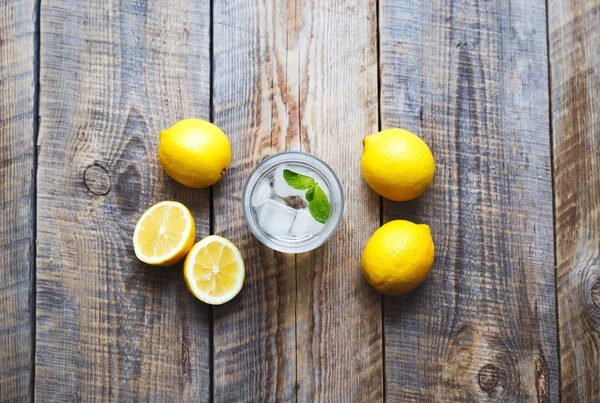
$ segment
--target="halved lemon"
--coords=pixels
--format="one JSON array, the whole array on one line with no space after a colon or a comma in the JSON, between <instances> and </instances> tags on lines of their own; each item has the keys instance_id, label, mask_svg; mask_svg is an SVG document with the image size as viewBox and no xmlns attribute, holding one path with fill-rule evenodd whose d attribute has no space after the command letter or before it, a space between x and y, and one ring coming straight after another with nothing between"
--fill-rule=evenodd
<instances>
[{"instance_id":1,"label":"halved lemon","mask_svg":"<svg viewBox=\"0 0 600 403\"><path fill-rule=\"evenodd\" d=\"M196 230L191 212L183 204L173 201L162 201L150 207L137 222L133 236L133 243L136 256L142 261L151 265L164 266L172 265L182 260L186 255L194 243Z\"/></svg>"},{"instance_id":2,"label":"halved lemon","mask_svg":"<svg viewBox=\"0 0 600 403\"><path fill-rule=\"evenodd\" d=\"M245 276L245 268L242 256L236 246L228 240L219 236L211 235L201 240L193 246L184 263L184 278L190 292L200 300L206 303L214 305L220 305L234 298L242 288Z\"/></svg>"}]
</instances>

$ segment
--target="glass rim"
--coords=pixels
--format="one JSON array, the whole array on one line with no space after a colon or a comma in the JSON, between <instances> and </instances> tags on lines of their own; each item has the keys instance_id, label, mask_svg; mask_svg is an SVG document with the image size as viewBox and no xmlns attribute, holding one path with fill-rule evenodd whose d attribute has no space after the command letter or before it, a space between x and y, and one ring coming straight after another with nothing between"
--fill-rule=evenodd
<instances>
[{"instance_id":1,"label":"glass rim","mask_svg":"<svg viewBox=\"0 0 600 403\"><path fill-rule=\"evenodd\" d=\"M326 241L330 239L337 230L343 216L344 206L344 197L342 185L338 177L330 166L325 162L319 158L311 154L300 151L282 151L268 157L256 165L248 177L244 186L242 196L242 207L244 218L249 229L259 242L276 251L287 253L304 253L315 249L323 245ZM258 181L258 176L264 169L266 173L268 168L279 165L279 160L285 156L298 156L298 160L290 161L281 159L280 163L291 162L309 163L327 182L331 199L332 207L334 202L340 207L336 210L332 209L331 215L323 231L308 240L301 242L278 242L274 239L264 236L252 214L251 198L249 194L249 185L255 186Z\"/></svg>"}]
</instances>

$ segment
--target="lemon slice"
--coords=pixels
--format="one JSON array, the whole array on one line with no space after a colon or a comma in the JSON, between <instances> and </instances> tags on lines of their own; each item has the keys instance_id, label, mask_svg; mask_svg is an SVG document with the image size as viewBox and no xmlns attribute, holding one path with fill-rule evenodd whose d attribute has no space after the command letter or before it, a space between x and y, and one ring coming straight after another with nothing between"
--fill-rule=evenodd
<instances>
[{"instance_id":1,"label":"lemon slice","mask_svg":"<svg viewBox=\"0 0 600 403\"><path fill-rule=\"evenodd\" d=\"M164 201L151 206L142 216L137 223L133 235L133 243L136 256L142 261L151 265L164 266L172 265L182 260L193 245L195 238L195 225L191 213L183 204L173 201Z\"/></svg>"},{"instance_id":2,"label":"lemon slice","mask_svg":"<svg viewBox=\"0 0 600 403\"><path fill-rule=\"evenodd\" d=\"M245 274L245 268L242 256L236 246L228 240L219 236L212 235L203 239L194 245L187 257L184 264L184 278L190 292L200 300L206 303L214 305L220 305L234 298L240 291L243 285Z\"/></svg>"}]
</instances>

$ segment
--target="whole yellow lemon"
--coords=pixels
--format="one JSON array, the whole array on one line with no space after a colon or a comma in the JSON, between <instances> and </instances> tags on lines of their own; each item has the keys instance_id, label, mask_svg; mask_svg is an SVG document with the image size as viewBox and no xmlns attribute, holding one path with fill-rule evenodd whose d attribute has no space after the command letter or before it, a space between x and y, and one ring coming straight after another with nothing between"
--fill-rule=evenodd
<instances>
[{"instance_id":1,"label":"whole yellow lemon","mask_svg":"<svg viewBox=\"0 0 600 403\"><path fill-rule=\"evenodd\" d=\"M362 271L367 281L381 293L389 295L400 295L412 290L424 281L430 270L434 260L434 244L430 232L429 226L424 224L417 224L404 220L395 220L385 224L374 233L364 248L361 260Z\"/></svg>"},{"instance_id":2,"label":"whole yellow lemon","mask_svg":"<svg viewBox=\"0 0 600 403\"><path fill-rule=\"evenodd\" d=\"M404 201L416 198L427 188L433 179L435 164L432 153L426 143L414 134L406 130L394 128L385 130L365 137L363 141L364 147L361 162L362 173L366 181L375 192L391 200L398 201Z\"/></svg>"},{"instance_id":3,"label":"whole yellow lemon","mask_svg":"<svg viewBox=\"0 0 600 403\"><path fill-rule=\"evenodd\" d=\"M168 175L181 184L194 188L204 188L212 185L218 181L225 175L231 160L231 147L227 137L220 128L207 121L196 119L186 119L177 123L169 129L161 131L158 149L158 157L161 165Z\"/></svg>"}]
</instances>

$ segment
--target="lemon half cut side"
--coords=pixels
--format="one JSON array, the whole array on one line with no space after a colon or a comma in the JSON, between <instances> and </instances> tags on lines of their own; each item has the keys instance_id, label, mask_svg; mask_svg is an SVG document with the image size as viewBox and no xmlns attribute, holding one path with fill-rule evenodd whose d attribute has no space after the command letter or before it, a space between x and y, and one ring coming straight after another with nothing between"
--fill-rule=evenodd
<instances>
[{"instance_id":1,"label":"lemon half cut side","mask_svg":"<svg viewBox=\"0 0 600 403\"><path fill-rule=\"evenodd\" d=\"M241 254L233 243L223 237L212 235L201 240L193 246L184 263L184 278L190 292L200 300L211 305L220 305L234 298L240 291L243 285L245 276L245 265Z\"/></svg>"},{"instance_id":2,"label":"lemon half cut side","mask_svg":"<svg viewBox=\"0 0 600 403\"><path fill-rule=\"evenodd\" d=\"M182 260L193 245L195 238L195 226L193 218L190 212L183 204L173 201L164 201L151 206L138 221L134 230L133 239L134 251L139 260L152 265L163 266L172 265Z\"/></svg>"}]
</instances>

